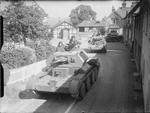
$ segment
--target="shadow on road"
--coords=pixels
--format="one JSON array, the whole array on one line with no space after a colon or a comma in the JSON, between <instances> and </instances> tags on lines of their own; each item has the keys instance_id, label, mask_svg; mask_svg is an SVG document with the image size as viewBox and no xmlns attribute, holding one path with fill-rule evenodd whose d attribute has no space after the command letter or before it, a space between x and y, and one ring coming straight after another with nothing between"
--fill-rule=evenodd
<instances>
[{"instance_id":1,"label":"shadow on road","mask_svg":"<svg viewBox=\"0 0 150 113\"><path fill-rule=\"evenodd\" d=\"M55 99L53 98L58 99L63 99L61 100L68 98L73 98L68 94L61 94L57 93L43 92L34 92L30 90L24 90L19 93L19 98L22 99Z\"/></svg>"},{"instance_id":2,"label":"shadow on road","mask_svg":"<svg viewBox=\"0 0 150 113\"><path fill-rule=\"evenodd\" d=\"M31 111L35 113L39 112L40 113L61 113L61 112L63 113L73 101L74 99L69 95L65 94L49 93L45 92L44 94L44 92L36 94L35 94L31 91L23 90L25 91L21 91L19 94L19 96L21 99L22 100L34 101L31 103L33 104L25 108L29 110L26 111ZM44 103L40 104L42 103L38 103L38 101L41 101L39 100L44 100ZM33 102L36 101L37 101L37 102Z\"/></svg>"}]
</instances>

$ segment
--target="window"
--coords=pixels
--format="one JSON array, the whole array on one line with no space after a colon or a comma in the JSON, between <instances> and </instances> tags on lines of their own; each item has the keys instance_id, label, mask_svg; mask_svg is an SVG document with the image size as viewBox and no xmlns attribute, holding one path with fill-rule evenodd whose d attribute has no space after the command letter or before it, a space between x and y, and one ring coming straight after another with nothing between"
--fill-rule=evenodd
<instances>
[{"instance_id":1,"label":"window","mask_svg":"<svg viewBox=\"0 0 150 113\"><path fill-rule=\"evenodd\" d=\"M79 27L79 32L84 32L85 31L84 27Z\"/></svg>"}]
</instances>

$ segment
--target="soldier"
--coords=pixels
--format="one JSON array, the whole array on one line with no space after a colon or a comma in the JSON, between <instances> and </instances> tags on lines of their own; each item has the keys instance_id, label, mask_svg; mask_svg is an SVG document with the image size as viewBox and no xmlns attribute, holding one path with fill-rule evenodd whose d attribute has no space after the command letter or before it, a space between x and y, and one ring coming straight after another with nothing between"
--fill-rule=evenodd
<instances>
[{"instance_id":1,"label":"soldier","mask_svg":"<svg viewBox=\"0 0 150 113\"><path fill-rule=\"evenodd\" d=\"M56 51L60 51L61 52L65 51L64 48L64 44L60 41L58 44L57 49L56 47Z\"/></svg>"}]
</instances>

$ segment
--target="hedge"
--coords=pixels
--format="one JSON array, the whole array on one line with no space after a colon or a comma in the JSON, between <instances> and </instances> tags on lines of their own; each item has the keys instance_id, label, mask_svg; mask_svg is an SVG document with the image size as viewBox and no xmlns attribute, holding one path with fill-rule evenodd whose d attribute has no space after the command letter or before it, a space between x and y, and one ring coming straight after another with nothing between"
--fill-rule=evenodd
<instances>
[{"instance_id":1,"label":"hedge","mask_svg":"<svg viewBox=\"0 0 150 113\"><path fill-rule=\"evenodd\" d=\"M28 65L32 63L46 59L50 56L53 55L53 54L56 50L56 48L52 46L47 42L49 41L43 40L39 40L41 41L33 42L33 41L28 42L26 46L18 48L15 47L14 44L7 44L3 45L0 56L0 59L1 63L6 65L9 69L18 68L23 66Z\"/></svg>"},{"instance_id":2,"label":"hedge","mask_svg":"<svg viewBox=\"0 0 150 113\"><path fill-rule=\"evenodd\" d=\"M39 40L41 41L27 43L27 47L28 46L35 50L36 58L37 56L37 61L43 60L46 59L53 54L56 50L56 48L49 44L49 42L45 40Z\"/></svg>"},{"instance_id":3,"label":"hedge","mask_svg":"<svg viewBox=\"0 0 150 113\"><path fill-rule=\"evenodd\" d=\"M0 57L1 63L6 65L9 69L17 68L30 64L34 62L36 62L36 56L33 54L35 54L31 49L24 47L26 48L16 48L8 49L8 47L3 46L1 52Z\"/></svg>"}]
</instances>

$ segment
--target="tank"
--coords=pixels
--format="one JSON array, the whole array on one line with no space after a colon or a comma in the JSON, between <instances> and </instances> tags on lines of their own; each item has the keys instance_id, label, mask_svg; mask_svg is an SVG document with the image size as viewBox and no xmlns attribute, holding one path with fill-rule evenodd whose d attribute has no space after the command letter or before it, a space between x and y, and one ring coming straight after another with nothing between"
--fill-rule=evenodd
<instances>
[{"instance_id":1,"label":"tank","mask_svg":"<svg viewBox=\"0 0 150 113\"><path fill-rule=\"evenodd\" d=\"M29 89L37 93L42 92L62 93L69 94L74 98L78 99L79 100L83 98L90 89L93 84L94 84L98 77L99 67L100 69L100 63L98 59L98 58L93 57L89 57L87 53L84 51L73 51L71 52L58 52L54 53L53 57L47 60L47 66L44 68L42 70L39 74L32 76L29 80L27 84L26 89Z\"/></svg>"},{"instance_id":2,"label":"tank","mask_svg":"<svg viewBox=\"0 0 150 113\"><path fill-rule=\"evenodd\" d=\"M106 42L104 38L99 36L93 36L95 37L91 37L88 41L86 41L79 47L89 53L106 53L107 51L107 47Z\"/></svg>"}]
</instances>

